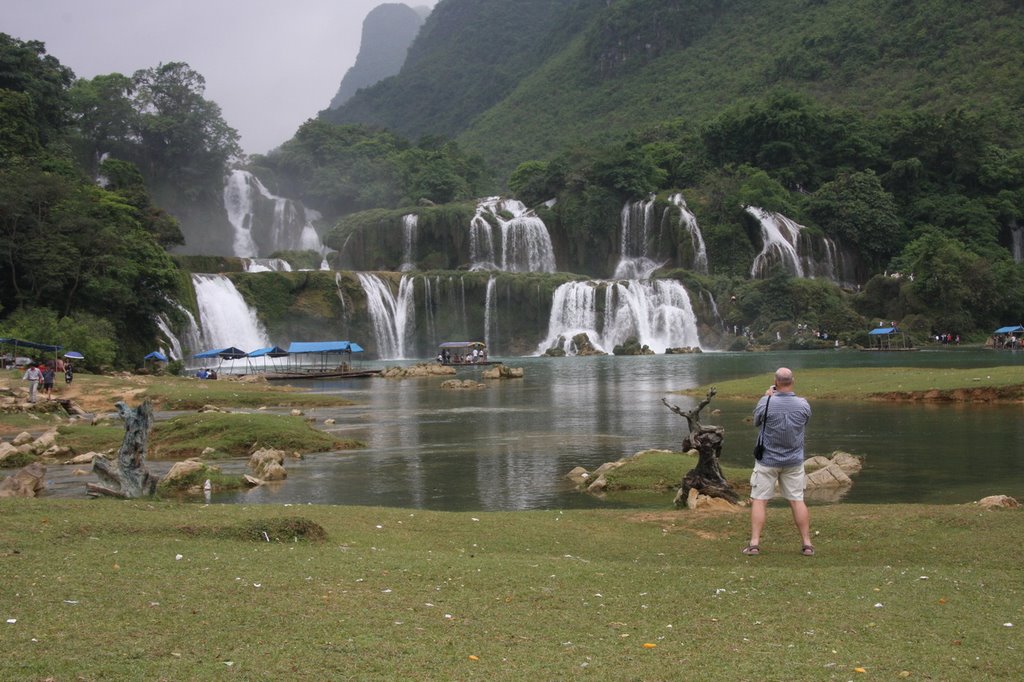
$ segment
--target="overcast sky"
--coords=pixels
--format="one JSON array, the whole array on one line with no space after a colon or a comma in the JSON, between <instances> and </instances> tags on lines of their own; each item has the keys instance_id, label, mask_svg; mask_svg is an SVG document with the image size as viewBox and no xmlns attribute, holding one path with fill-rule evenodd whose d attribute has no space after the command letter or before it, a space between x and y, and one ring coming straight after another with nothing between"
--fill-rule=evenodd
<instances>
[{"instance_id":1,"label":"overcast sky","mask_svg":"<svg viewBox=\"0 0 1024 682\"><path fill-rule=\"evenodd\" d=\"M362 22L368 12L385 0L0 0L0 31L20 39L44 41L48 52L83 79L114 72L131 75L134 71L173 61L184 61L206 78L206 98L220 104L225 120L240 133L242 146L247 153L263 153L290 138L300 124L328 106L348 68L353 64L358 53ZM409 6L433 6L437 0L411 0Z\"/></svg>"}]
</instances>

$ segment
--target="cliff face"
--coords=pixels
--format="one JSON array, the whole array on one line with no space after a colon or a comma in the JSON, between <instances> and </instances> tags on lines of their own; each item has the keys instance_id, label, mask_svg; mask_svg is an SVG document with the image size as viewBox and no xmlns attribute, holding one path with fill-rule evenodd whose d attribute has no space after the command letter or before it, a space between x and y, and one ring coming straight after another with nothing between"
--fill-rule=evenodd
<instances>
[{"instance_id":1,"label":"cliff face","mask_svg":"<svg viewBox=\"0 0 1024 682\"><path fill-rule=\"evenodd\" d=\"M425 19L424 8L413 9L404 4L390 3L375 7L364 20L359 54L355 63L346 73L336 94L329 105L329 109L336 109L349 100L358 90L372 85L399 72L405 61L407 52Z\"/></svg>"}]
</instances>

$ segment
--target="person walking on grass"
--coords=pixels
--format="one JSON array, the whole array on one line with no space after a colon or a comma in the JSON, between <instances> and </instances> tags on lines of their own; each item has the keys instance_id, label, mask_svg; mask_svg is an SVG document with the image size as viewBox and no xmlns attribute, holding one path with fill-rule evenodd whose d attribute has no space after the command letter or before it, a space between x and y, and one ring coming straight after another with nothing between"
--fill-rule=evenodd
<instances>
[{"instance_id":1,"label":"person walking on grass","mask_svg":"<svg viewBox=\"0 0 1024 682\"><path fill-rule=\"evenodd\" d=\"M765 522L768 502L776 495L776 484L784 498L789 502L795 524L801 538L801 554L811 557L815 552L810 536L809 512L803 498L805 483L804 458L804 432L811 415L811 409L807 401L794 393L794 379L792 370L783 367L776 371L774 384L764 394L754 409L754 424L761 428L761 441L764 446L762 455L755 463L751 479L751 536L749 544L741 551L748 556L760 554L761 533Z\"/></svg>"},{"instance_id":2,"label":"person walking on grass","mask_svg":"<svg viewBox=\"0 0 1024 682\"><path fill-rule=\"evenodd\" d=\"M38 386L42 379L42 374L38 367L34 364L30 364L23 377L24 381L28 382L29 386L29 403L36 403Z\"/></svg>"},{"instance_id":3,"label":"person walking on grass","mask_svg":"<svg viewBox=\"0 0 1024 682\"><path fill-rule=\"evenodd\" d=\"M47 364L45 368L42 371L42 389L45 391L47 400L51 400L54 383L55 370L53 364Z\"/></svg>"}]
</instances>

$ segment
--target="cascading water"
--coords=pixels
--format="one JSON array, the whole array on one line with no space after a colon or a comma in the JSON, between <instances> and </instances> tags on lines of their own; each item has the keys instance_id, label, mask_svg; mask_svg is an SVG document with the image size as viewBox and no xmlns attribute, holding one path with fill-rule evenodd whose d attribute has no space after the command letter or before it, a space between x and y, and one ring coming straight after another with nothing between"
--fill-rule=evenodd
<instances>
[{"instance_id":1,"label":"cascading water","mask_svg":"<svg viewBox=\"0 0 1024 682\"><path fill-rule=\"evenodd\" d=\"M620 260L613 275L614 279L648 279L662 265L649 257L648 246L654 215L655 198L653 194L646 200L626 203L621 212Z\"/></svg>"},{"instance_id":2,"label":"cascading water","mask_svg":"<svg viewBox=\"0 0 1024 682\"><path fill-rule=\"evenodd\" d=\"M185 346L171 328L170 320L164 315L159 315L156 320L157 326L168 343L168 347L159 349L172 360L184 360L189 353L201 350L202 340L201 332L193 314L176 302L170 301L186 319L187 325L183 331Z\"/></svg>"},{"instance_id":3,"label":"cascading water","mask_svg":"<svg viewBox=\"0 0 1024 682\"><path fill-rule=\"evenodd\" d=\"M791 274L802 278L804 274L797 248L801 226L778 213L773 213L757 207L747 206L746 212L756 218L760 226L763 245L761 252L756 256L751 269L751 277L757 278L767 276L772 266L781 263Z\"/></svg>"},{"instance_id":4,"label":"cascading water","mask_svg":"<svg viewBox=\"0 0 1024 682\"><path fill-rule=\"evenodd\" d=\"M378 357L382 359L405 359L414 325L415 312L414 307L414 290L413 279L405 275L401 279L397 296L393 294L389 286L376 275L368 273L356 273L367 298L367 306L374 328Z\"/></svg>"},{"instance_id":5,"label":"cascading water","mask_svg":"<svg viewBox=\"0 0 1024 682\"><path fill-rule=\"evenodd\" d=\"M288 262L282 259L276 258L244 258L243 263L246 272L252 273L263 272L292 272L292 267Z\"/></svg>"},{"instance_id":6,"label":"cascading water","mask_svg":"<svg viewBox=\"0 0 1024 682\"><path fill-rule=\"evenodd\" d=\"M682 284L674 280L630 280L623 282L570 282L562 285L555 290L549 322L548 336L538 347L539 354L553 347L560 347L568 354L574 354L573 337L581 333L586 333L595 349L608 352L631 338L636 338L641 345L647 345L656 353L664 353L668 347L700 347L700 342L696 319L688 292ZM604 288L605 315L598 317L597 298L599 288Z\"/></svg>"},{"instance_id":7,"label":"cascading water","mask_svg":"<svg viewBox=\"0 0 1024 682\"><path fill-rule=\"evenodd\" d=\"M490 197L479 202L470 226L470 267L474 270L500 270L512 272L555 272L556 266L550 235L544 222L518 200ZM487 216L496 222L500 230L501 262L497 263L491 223Z\"/></svg>"},{"instance_id":8,"label":"cascading water","mask_svg":"<svg viewBox=\"0 0 1024 682\"><path fill-rule=\"evenodd\" d=\"M404 273L415 269L415 259L414 255L418 222L418 214L407 214L402 217L403 233L403 261L400 269Z\"/></svg>"},{"instance_id":9,"label":"cascading water","mask_svg":"<svg viewBox=\"0 0 1024 682\"><path fill-rule=\"evenodd\" d=\"M492 337L491 331L492 323L495 318L494 312L496 278L492 276L488 281L486 290L485 301L484 343L490 349L492 345L491 337Z\"/></svg>"},{"instance_id":10,"label":"cascading water","mask_svg":"<svg viewBox=\"0 0 1024 682\"><path fill-rule=\"evenodd\" d=\"M686 228L690 236L692 252L692 269L702 274L708 274L708 259L705 243L695 215L689 209L682 194L677 192L669 198L669 202L677 208L680 214L679 223Z\"/></svg>"},{"instance_id":11,"label":"cascading water","mask_svg":"<svg viewBox=\"0 0 1024 682\"><path fill-rule=\"evenodd\" d=\"M192 279L198 304L204 349L223 348L234 346L244 351L249 351L269 346L270 342L263 326L259 321L254 310L249 307L230 279L224 275L193 274Z\"/></svg>"},{"instance_id":12,"label":"cascading water","mask_svg":"<svg viewBox=\"0 0 1024 682\"><path fill-rule=\"evenodd\" d=\"M299 202L273 195L253 174L236 168L228 177L224 187L223 202L229 220L235 231L233 243L234 255L249 258L284 250L313 250L323 254L325 250L313 223L321 217L317 211L303 207Z\"/></svg>"},{"instance_id":13,"label":"cascading water","mask_svg":"<svg viewBox=\"0 0 1024 682\"><path fill-rule=\"evenodd\" d=\"M749 205L745 210L759 222L763 245L761 252L756 256L751 269L751 278L762 278L768 276L775 265L780 264L793 275L799 277L822 277L838 282L837 268L838 254L835 242L825 237L820 237L820 249L823 253L823 260L819 261L814 258L812 245L804 231L805 227L781 214Z\"/></svg>"}]
</instances>

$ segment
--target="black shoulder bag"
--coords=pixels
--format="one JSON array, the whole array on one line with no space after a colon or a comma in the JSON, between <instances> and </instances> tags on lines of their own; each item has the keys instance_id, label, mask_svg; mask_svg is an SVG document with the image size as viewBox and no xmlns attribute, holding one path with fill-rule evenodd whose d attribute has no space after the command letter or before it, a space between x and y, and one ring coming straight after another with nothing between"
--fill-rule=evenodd
<instances>
[{"instance_id":1,"label":"black shoulder bag","mask_svg":"<svg viewBox=\"0 0 1024 682\"><path fill-rule=\"evenodd\" d=\"M757 461L761 461L763 457L765 448L764 441L763 441L767 417L767 411L770 403L771 395L769 395L766 404L761 427L757 441L754 447L753 454Z\"/></svg>"}]
</instances>

